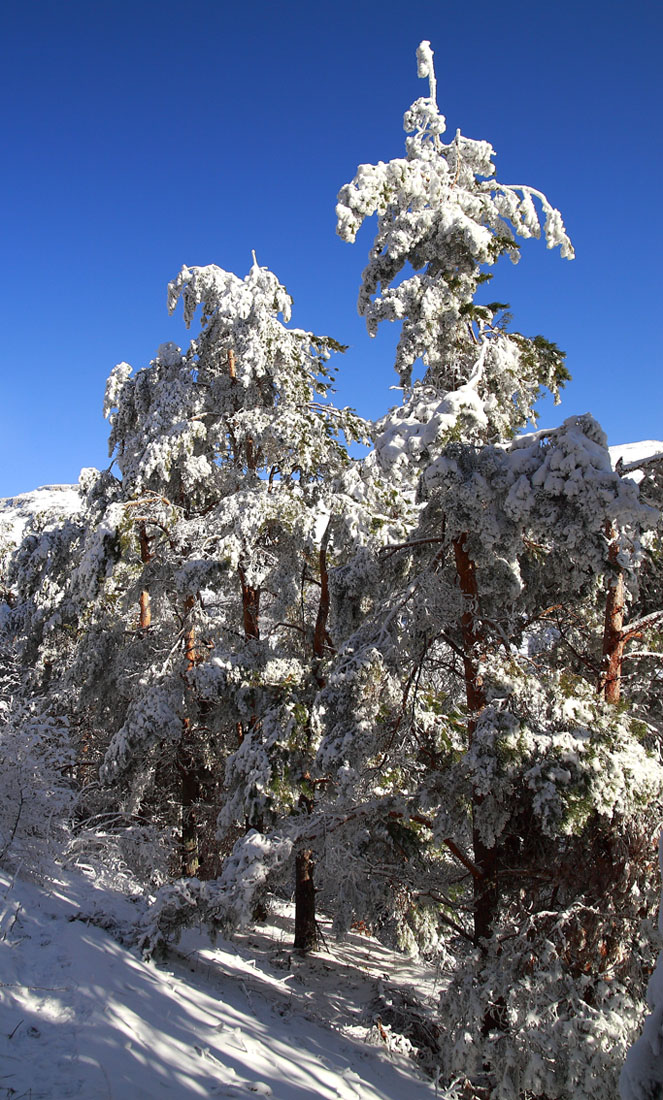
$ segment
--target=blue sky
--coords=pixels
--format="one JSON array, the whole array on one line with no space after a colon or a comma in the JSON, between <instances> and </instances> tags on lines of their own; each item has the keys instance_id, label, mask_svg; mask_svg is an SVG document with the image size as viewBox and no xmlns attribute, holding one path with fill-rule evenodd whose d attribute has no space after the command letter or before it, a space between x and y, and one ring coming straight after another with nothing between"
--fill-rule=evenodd
<instances>
[{"instance_id":1,"label":"blue sky","mask_svg":"<svg viewBox=\"0 0 663 1100\"><path fill-rule=\"evenodd\" d=\"M190 6L168 0L26 0L3 13L0 59L3 170L0 175L2 356L0 368L0 496L77 479L81 466L107 466L107 426L100 415L105 379L116 361L146 366L160 342L189 340L180 321L166 315L166 285L183 265L215 263L244 276L252 251L281 278L294 298L293 323L351 345L340 366L338 401L374 418L394 402L391 358L396 332L384 331L370 341L356 312L356 292L373 233L364 227L353 247L335 237L335 195L361 163L403 155L402 113L427 87L416 75L415 49L427 37L435 50L439 102L450 131L488 140L496 148L499 180L536 186L562 211L578 257L570 264L538 242L526 242L520 265L500 268L489 295L511 303L515 327L531 336L540 332L566 350L572 375L561 409L542 407L541 425L589 410L601 421L612 443L663 436L660 313L661 65L663 10L659 2L561 1L553 5L487 0L335 1L200 0Z\"/></svg>"}]
</instances>

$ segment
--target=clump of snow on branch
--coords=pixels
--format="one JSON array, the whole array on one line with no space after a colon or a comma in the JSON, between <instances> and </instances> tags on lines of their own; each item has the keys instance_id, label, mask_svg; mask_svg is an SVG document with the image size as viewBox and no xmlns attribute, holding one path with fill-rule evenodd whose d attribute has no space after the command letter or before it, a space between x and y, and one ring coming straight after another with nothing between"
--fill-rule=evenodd
<instances>
[{"instance_id":1,"label":"clump of snow on branch","mask_svg":"<svg viewBox=\"0 0 663 1100\"><path fill-rule=\"evenodd\" d=\"M144 954L151 955L166 943L176 941L185 927L202 923L207 925L212 931L222 929L227 932L251 924L255 899L265 887L269 877L288 859L292 852L292 839L276 834L267 837L252 829L237 841L225 864L222 875L215 881L202 882L197 879L179 880L162 888L137 935Z\"/></svg>"}]
</instances>

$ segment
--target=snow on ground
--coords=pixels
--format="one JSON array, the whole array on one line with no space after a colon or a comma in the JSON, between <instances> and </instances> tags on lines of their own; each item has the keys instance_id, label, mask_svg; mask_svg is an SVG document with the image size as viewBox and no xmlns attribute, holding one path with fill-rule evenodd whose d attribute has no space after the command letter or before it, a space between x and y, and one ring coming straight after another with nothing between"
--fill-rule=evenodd
<instances>
[{"instance_id":1,"label":"snow on ground","mask_svg":"<svg viewBox=\"0 0 663 1100\"><path fill-rule=\"evenodd\" d=\"M436 993L436 974L358 933L339 946L328 936L328 947L303 959L287 947L293 941L289 909L282 905L264 926L214 946L196 930L190 932L160 966L146 961L116 941L95 922L129 927L137 915L131 899L99 890L80 876L62 872L41 887L0 872L0 1099L156 1100L174 1098L271 1096L277 1100L432 1100L435 1087L418 1074L413 1062L395 1048L389 1024L373 1024L364 1011L376 998L386 1004L404 997L432 1006Z\"/></svg>"}]
</instances>

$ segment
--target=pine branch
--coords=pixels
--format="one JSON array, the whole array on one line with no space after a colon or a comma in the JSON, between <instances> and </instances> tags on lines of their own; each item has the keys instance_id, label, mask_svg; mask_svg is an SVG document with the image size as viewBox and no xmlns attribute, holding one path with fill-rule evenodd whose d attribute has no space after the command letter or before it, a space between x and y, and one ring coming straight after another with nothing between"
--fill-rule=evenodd
<instances>
[{"instance_id":1,"label":"pine branch","mask_svg":"<svg viewBox=\"0 0 663 1100\"><path fill-rule=\"evenodd\" d=\"M389 545L378 549L377 553L389 556L401 549L423 545L444 543L446 540L444 536L440 537L431 537L413 540L401 543Z\"/></svg>"},{"instance_id":2,"label":"pine branch","mask_svg":"<svg viewBox=\"0 0 663 1100\"><path fill-rule=\"evenodd\" d=\"M622 637L624 641L629 641L632 637L640 636L649 629L656 625L659 621L663 619L663 608L639 619L625 627L622 632Z\"/></svg>"}]
</instances>

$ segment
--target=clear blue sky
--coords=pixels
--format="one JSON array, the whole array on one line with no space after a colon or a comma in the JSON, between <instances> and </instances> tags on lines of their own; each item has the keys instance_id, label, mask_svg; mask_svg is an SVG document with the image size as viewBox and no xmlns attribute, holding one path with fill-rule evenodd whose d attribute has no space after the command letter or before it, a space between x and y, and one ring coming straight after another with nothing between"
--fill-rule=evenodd
<instances>
[{"instance_id":1,"label":"clear blue sky","mask_svg":"<svg viewBox=\"0 0 663 1100\"><path fill-rule=\"evenodd\" d=\"M393 402L391 355L395 334L386 331L370 342L356 313L356 291L372 236L365 228L353 247L335 237L335 194L361 163L403 155L402 113L427 87L416 75L415 46L426 37L435 49L439 102L450 129L493 143L501 181L534 185L561 209L578 254L573 264L528 241L519 267L506 266L490 287L490 296L511 302L516 328L530 335L541 333L565 349L573 377L561 409L543 409L543 426L588 409L601 421L612 443L663 436L663 379L661 369L661 70L663 7L658 0L534 3L515 0L356 0L348 5L319 0L200 0L193 4L163 0L27 0L4 10L0 40L2 110L0 201L2 358L0 368L0 496L77 479L81 466L107 466L107 426L100 415L105 379L116 361L146 366L161 341L187 339L180 321L166 315L166 284L183 265L215 263L245 275L252 251L284 281L295 301L293 323L351 344L340 371L338 400L374 418Z\"/></svg>"}]
</instances>

